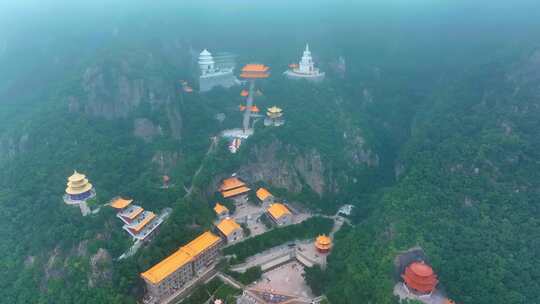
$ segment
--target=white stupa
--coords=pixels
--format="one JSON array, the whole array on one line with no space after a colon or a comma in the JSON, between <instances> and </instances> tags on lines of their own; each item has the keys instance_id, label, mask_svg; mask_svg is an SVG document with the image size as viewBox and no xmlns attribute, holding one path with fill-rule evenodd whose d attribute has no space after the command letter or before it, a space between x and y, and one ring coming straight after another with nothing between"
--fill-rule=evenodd
<instances>
[{"instance_id":1,"label":"white stupa","mask_svg":"<svg viewBox=\"0 0 540 304\"><path fill-rule=\"evenodd\" d=\"M202 92L210 91L213 87L220 86L227 88L231 87L238 84L239 82L234 75L234 66L221 66L216 63L211 53L205 48L199 55L198 62L200 69L199 84L201 93Z\"/></svg>"},{"instance_id":2,"label":"white stupa","mask_svg":"<svg viewBox=\"0 0 540 304\"><path fill-rule=\"evenodd\" d=\"M325 73L316 68L312 58L311 53L309 49L309 45L306 44L306 46L299 64L294 64L290 65L290 69L284 72L287 77L291 79L305 79L313 81L320 81L324 79Z\"/></svg>"}]
</instances>

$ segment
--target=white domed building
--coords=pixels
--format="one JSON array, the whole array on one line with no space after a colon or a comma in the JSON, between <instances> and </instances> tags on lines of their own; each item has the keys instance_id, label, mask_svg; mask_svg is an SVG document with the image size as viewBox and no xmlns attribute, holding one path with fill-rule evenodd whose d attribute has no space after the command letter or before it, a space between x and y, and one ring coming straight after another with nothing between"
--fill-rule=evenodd
<instances>
[{"instance_id":1,"label":"white domed building","mask_svg":"<svg viewBox=\"0 0 540 304\"><path fill-rule=\"evenodd\" d=\"M199 55L198 60L198 64L200 69L199 82L199 88L200 92L205 92L209 91L213 88L219 86L226 88L239 84L239 82L234 75L234 67L230 65L222 65L216 64L214 57L206 48Z\"/></svg>"}]
</instances>

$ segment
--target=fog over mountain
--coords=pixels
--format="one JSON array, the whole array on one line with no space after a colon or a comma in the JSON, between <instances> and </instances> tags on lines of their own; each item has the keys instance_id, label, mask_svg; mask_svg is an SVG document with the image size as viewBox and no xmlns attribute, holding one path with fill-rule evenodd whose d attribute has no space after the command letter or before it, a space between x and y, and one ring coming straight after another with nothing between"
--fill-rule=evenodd
<instances>
[{"instance_id":1,"label":"fog over mountain","mask_svg":"<svg viewBox=\"0 0 540 304\"><path fill-rule=\"evenodd\" d=\"M27 0L0 2L0 215L0 303L215 303L264 303L264 291L305 303L486 303L536 303L540 295L540 178L540 5L539 1L330 0L67 1ZM159 271L170 255L187 257L166 275ZM233 221L234 238L220 230L229 216ZM124 208L116 198L134 199ZM274 199L260 199L263 187ZM275 262L280 253L295 259ZM276 218L270 207L284 214L286 218Z\"/></svg>"}]
</instances>

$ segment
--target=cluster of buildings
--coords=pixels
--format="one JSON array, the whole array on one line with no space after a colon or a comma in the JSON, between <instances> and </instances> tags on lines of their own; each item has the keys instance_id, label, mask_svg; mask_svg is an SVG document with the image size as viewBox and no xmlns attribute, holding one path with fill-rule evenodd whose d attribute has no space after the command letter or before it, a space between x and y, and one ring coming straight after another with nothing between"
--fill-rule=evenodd
<instances>
[{"instance_id":1,"label":"cluster of buildings","mask_svg":"<svg viewBox=\"0 0 540 304\"><path fill-rule=\"evenodd\" d=\"M290 225L293 221L294 216L290 209L284 204L279 202L275 202L275 197L266 189L261 187L255 193L261 204L261 208L265 210L266 215L278 226ZM240 201L245 201L248 193L252 190L241 180L237 177L232 176L223 180L218 190L224 199L234 199ZM225 213L221 204L217 203L214 209L219 217L220 216ZM218 211L224 212L219 214ZM228 209L226 213L228 217Z\"/></svg>"},{"instance_id":2,"label":"cluster of buildings","mask_svg":"<svg viewBox=\"0 0 540 304\"><path fill-rule=\"evenodd\" d=\"M221 87L228 88L243 83L235 77L234 72L235 64L233 56L219 56L216 58L205 48L199 55L198 59L199 71L199 82L200 92L205 92L209 91L215 87ZM290 64L288 70L283 73L288 79L305 79L309 81L319 82L324 79L325 73L315 66L309 46L307 44L299 62ZM185 92L192 92L189 86L186 90L187 84L183 84ZM244 70L242 70L240 77L246 79ZM228 57L224 61L222 57ZM244 93L247 98L247 91Z\"/></svg>"},{"instance_id":3,"label":"cluster of buildings","mask_svg":"<svg viewBox=\"0 0 540 304\"><path fill-rule=\"evenodd\" d=\"M145 210L140 206L133 204L133 199L126 199L118 197L111 200L110 205L113 208L117 211L116 215L124 224L122 228L132 236L132 238L138 241L143 241L148 240L150 236L154 233L164 220L162 216L156 216L156 214L150 211Z\"/></svg>"}]
</instances>

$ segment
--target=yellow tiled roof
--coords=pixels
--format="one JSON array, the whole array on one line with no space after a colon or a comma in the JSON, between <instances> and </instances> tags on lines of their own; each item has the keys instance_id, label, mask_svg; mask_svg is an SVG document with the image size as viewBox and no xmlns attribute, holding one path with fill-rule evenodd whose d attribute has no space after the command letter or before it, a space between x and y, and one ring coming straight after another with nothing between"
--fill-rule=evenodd
<instances>
[{"instance_id":1,"label":"yellow tiled roof","mask_svg":"<svg viewBox=\"0 0 540 304\"><path fill-rule=\"evenodd\" d=\"M130 228L132 230L136 232L138 232L151 221L155 218L155 214L154 213L149 211L148 215L139 223L134 227Z\"/></svg>"},{"instance_id":2,"label":"yellow tiled roof","mask_svg":"<svg viewBox=\"0 0 540 304\"><path fill-rule=\"evenodd\" d=\"M138 208L134 208L131 213L122 216L129 219L132 220L135 218L145 210L141 207L136 207Z\"/></svg>"},{"instance_id":3,"label":"yellow tiled roof","mask_svg":"<svg viewBox=\"0 0 540 304\"><path fill-rule=\"evenodd\" d=\"M122 209L126 207L132 203L134 201L131 199L116 198L111 204L111 208L112 207L116 209Z\"/></svg>"},{"instance_id":4,"label":"yellow tiled roof","mask_svg":"<svg viewBox=\"0 0 540 304\"><path fill-rule=\"evenodd\" d=\"M214 211L219 215L225 212L228 212L229 211L228 208L227 208L219 203L216 203L215 208L214 206Z\"/></svg>"},{"instance_id":5,"label":"yellow tiled roof","mask_svg":"<svg viewBox=\"0 0 540 304\"><path fill-rule=\"evenodd\" d=\"M316 247L322 249L329 249L332 245L332 241L329 236L324 235L320 235L316 238L315 245Z\"/></svg>"},{"instance_id":6,"label":"yellow tiled roof","mask_svg":"<svg viewBox=\"0 0 540 304\"><path fill-rule=\"evenodd\" d=\"M290 214L291 214L290 210L284 205L280 203L274 203L276 204L272 204L267 210L274 219L278 219L285 215Z\"/></svg>"},{"instance_id":7,"label":"yellow tiled roof","mask_svg":"<svg viewBox=\"0 0 540 304\"><path fill-rule=\"evenodd\" d=\"M264 188L261 188L256 191L256 195L259 199L263 201L264 200L272 195L268 190Z\"/></svg>"},{"instance_id":8,"label":"yellow tiled roof","mask_svg":"<svg viewBox=\"0 0 540 304\"><path fill-rule=\"evenodd\" d=\"M223 219L217 226L218 229L226 236L228 236L236 230L239 229L241 229L241 227L234 219L226 218L228 219Z\"/></svg>"},{"instance_id":9,"label":"yellow tiled roof","mask_svg":"<svg viewBox=\"0 0 540 304\"><path fill-rule=\"evenodd\" d=\"M184 246L180 248L180 249L194 257L198 255L205 250L214 245L221 240L219 237L208 231L207 231Z\"/></svg>"},{"instance_id":10,"label":"yellow tiled roof","mask_svg":"<svg viewBox=\"0 0 540 304\"><path fill-rule=\"evenodd\" d=\"M235 177L231 177L224 180L223 180L222 184L219 189L219 191L225 191L240 187L246 185L242 181Z\"/></svg>"},{"instance_id":11,"label":"yellow tiled roof","mask_svg":"<svg viewBox=\"0 0 540 304\"><path fill-rule=\"evenodd\" d=\"M208 231L207 231L184 246L179 249L171 255L141 274L141 276L153 284L157 284L167 277L175 271L185 265L202 252L208 248L214 245L221 240L219 237Z\"/></svg>"},{"instance_id":12,"label":"yellow tiled roof","mask_svg":"<svg viewBox=\"0 0 540 304\"><path fill-rule=\"evenodd\" d=\"M227 191L223 191L222 194L224 198L227 198L235 196L241 194L245 193L251 190L250 188L244 186L242 187L237 188Z\"/></svg>"},{"instance_id":13,"label":"yellow tiled roof","mask_svg":"<svg viewBox=\"0 0 540 304\"><path fill-rule=\"evenodd\" d=\"M192 258L189 254L179 249L171 255L160 262L145 272L141 273L142 277L154 284L158 283L178 269L188 263Z\"/></svg>"}]
</instances>

